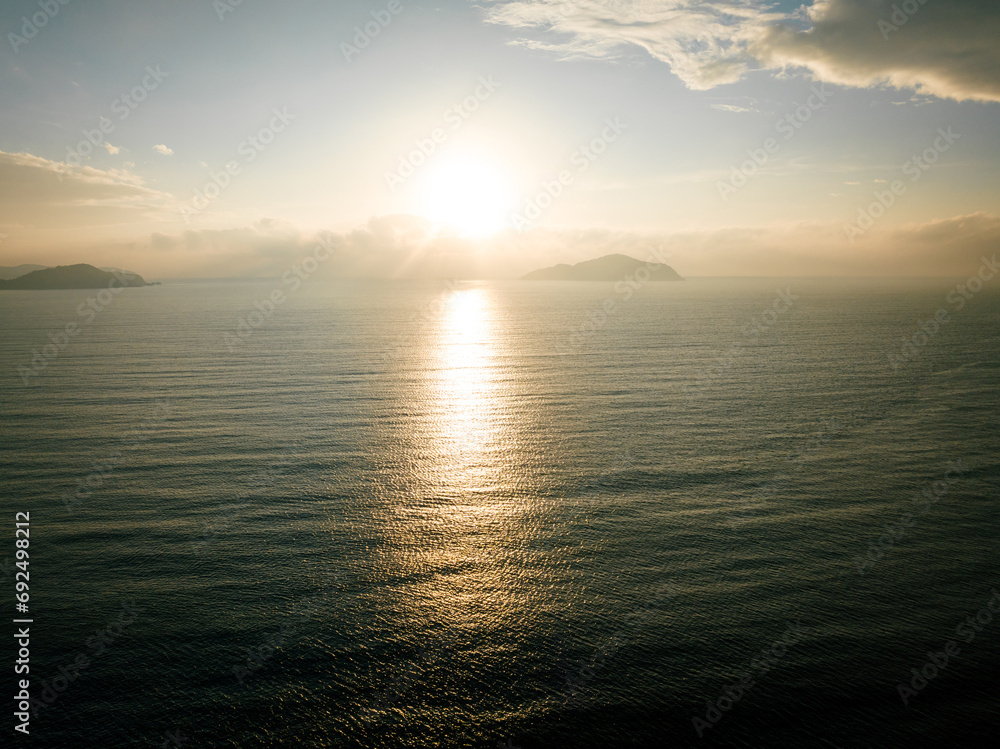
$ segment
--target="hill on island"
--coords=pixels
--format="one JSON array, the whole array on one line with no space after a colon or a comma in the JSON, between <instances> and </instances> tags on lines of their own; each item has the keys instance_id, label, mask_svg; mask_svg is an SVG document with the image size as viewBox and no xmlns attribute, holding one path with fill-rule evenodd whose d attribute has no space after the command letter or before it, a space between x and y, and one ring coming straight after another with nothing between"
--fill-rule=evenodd
<instances>
[{"instance_id":1,"label":"hill on island","mask_svg":"<svg viewBox=\"0 0 1000 749\"><path fill-rule=\"evenodd\" d=\"M49 266L27 264L10 267L6 266L0 266L0 280L9 280L26 274L32 271L44 269Z\"/></svg>"},{"instance_id":2,"label":"hill on island","mask_svg":"<svg viewBox=\"0 0 1000 749\"><path fill-rule=\"evenodd\" d=\"M664 282L685 280L668 265L657 263L649 263L620 254L612 254L573 265L563 264L533 271L523 276L521 280L560 281L616 281L635 274L638 269L646 268L650 274L650 281Z\"/></svg>"},{"instance_id":3,"label":"hill on island","mask_svg":"<svg viewBox=\"0 0 1000 749\"><path fill-rule=\"evenodd\" d=\"M0 290L42 290L65 289L90 289L124 287L138 287L156 285L145 281L142 277L136 274L119 274L101 270L87 263L35 270L10 280L0 280Z\"/></svg>"}]
</instances>

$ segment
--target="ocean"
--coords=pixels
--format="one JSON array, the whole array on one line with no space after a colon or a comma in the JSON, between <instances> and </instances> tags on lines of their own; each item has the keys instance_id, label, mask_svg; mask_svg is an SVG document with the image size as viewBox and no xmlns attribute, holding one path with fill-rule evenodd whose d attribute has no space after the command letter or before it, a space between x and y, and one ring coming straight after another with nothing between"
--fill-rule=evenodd
<instances>
[{"instance_id":1,"label":"ocean","mask_svg":"<svg viewBox=\"0 0 1000 749\"><path fill-rule=\"evenodd\" d=\"M962 280L724 279L641 285L544 282L308 282L292 292L283 282L171 283L99 297L88 291L0 292L0 463L7 515L30 512L31 745L41 747L847 747L964 746L993 735L1000 720L1000 286L955 293ZM0 560L10 590L16 572L12 523Z\"/></svg>"}]
</instances>

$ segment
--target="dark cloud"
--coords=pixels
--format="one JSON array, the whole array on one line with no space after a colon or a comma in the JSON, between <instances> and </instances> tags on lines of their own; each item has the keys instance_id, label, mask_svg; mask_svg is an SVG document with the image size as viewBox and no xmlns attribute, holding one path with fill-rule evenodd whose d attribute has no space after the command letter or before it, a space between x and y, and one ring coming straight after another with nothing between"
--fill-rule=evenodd
<instances>
[{"instance_id":1,"label":"dark cloud","mask_svg":"<svg viewBox=\"0 0 1000 749\"><path fill-rule=\"evenodd\" d=\"M1000 5L992 0L899 0L893 2L864 0L817 0L808 11L809 27L799 30L788 24L772 25L752 50L765 65L804 66L817 77L830 82L855 86L886 84L944 98L1000 101Z\"/></svg>"}]
</instances>

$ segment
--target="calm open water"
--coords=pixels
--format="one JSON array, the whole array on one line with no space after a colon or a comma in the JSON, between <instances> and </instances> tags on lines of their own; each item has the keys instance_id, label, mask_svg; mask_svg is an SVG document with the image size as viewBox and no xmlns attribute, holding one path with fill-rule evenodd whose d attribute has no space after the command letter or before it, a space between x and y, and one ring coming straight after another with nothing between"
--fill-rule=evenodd
<instances>
[{"instance_id":1,"label":"calm open water","mask_svg":"<svg viewBox=\"0 0 1000 749\"><path fill-rule=\"evenodd\" d=\"M988 286L959 310L945 300L953 281L692 280L646 287L627 300L610 285L542 283L309 283L267 317L239 325L281 282L178 284L126 290L89 322L76 309L93 291L0 293L0 457L5 513L31 512L32 692L52 698L30 723L33 747L341 747L850 747L963 746L994 733L1000 717L1000 617L988 611L1000 584L1000 292ZM888 359L943 306L951 315L910 361ZM903 704L900 691L950 639L961 649ZM62 350L43 348L71 320L83 325ZM0 554L6 584L13 588L12 542Z\"/></svg>"}]
</instances>

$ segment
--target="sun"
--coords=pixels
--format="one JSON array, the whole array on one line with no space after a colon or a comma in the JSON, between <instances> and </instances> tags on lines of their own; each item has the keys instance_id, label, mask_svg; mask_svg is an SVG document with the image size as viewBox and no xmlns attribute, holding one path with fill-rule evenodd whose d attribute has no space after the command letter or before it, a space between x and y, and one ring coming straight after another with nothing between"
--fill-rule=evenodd
<instances>
[{"instance_id":1,"label":"sun","mask_svg":"<svg viewBox=\"0 0 1000 749\"><path fill-rule=\"evenodd\" d=\"M502 167L488 158L474 153L441 154L440 159L428 167L425 178L420 186L421 213L434 222L464 235L481 237L494 233L504 226L514 197L512 182Z\"/></svg>"}]
</instances>

